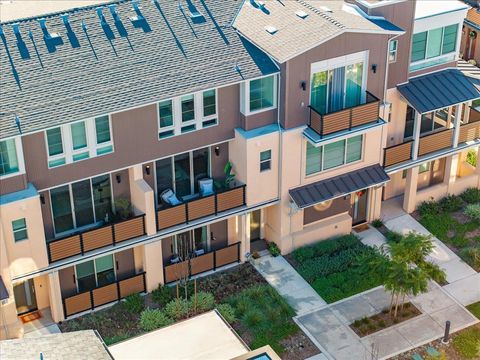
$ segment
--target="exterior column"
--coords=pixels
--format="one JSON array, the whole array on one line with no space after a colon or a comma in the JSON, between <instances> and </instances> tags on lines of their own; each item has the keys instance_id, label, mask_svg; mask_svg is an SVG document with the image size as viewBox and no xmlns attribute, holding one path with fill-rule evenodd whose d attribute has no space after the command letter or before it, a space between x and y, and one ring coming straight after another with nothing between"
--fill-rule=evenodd
<instances>
[{"instance_id":1,"label":"exterior column","mask_svg":"<svg viewBox=\"0 0 480 360\"><path fill-rule=\"evenodd\" d=\"M418 156L419 143L420 139L421 125L421 115L419 112L415 112L415 119L413 133L413 137L412 156L412 160L416 160Z\"/></svg>"},{"instance_id":2,"label":"exterior column","mask_svg":"<svg viewBox=\"0 0 480 360\"><path fill-rule=\"evenodd\" d=\"M143 169L141 165L136 165L129 169L130 190L132 207L135 215L145 214L145 227L147 235L155 235L157 231L156 226L156 216L154 194L153 190L143 178Z\"/></svg>"},{"instance_id":3,"label":"exterior column","mask_svg":"<svg viewBox=\"0 0 480 360\"><path fill-rule=\"evenodd\" d=\"M450 194L452 193L452 188L456 180L457 176L458 168L459 164L460 154L454 154L454 155L447 157L446 160L445 167L444 182L447 186L447 193Z\"/></svg>"},{"instance_id":4,"label":"exterior column","mask_svg":"<svg viewBox=\"0 0 480 360\"><path fill-rule=\"evenodd\" d=\"M469 122L470 112L470 108L472 104L472 101L468 101L470 102L465 103L464 108L464 112L463 110L464 115L463 118L463 122L464 124Z\"/></svg>"},{"instance_id":5,"label":"exterior column","mask_svg":"<svg viewBox=\"0 0 480 360\"><path fill-rule=\"evenodd\" d=\"M143 255L143 268L146 273L146 289L148 293L156 289L160 284L164 284L163 258L162 249L162 240L160 240L155 242L143 245L144 250Z\"/></svg>"},{"instance_id":6,"label":"exterior column","mask_svg":"<svg viewBox=\"0 0 480 360\"><path fill-rule=\"evenodd\" d=\"M370 222L376 219L380 218L381 210L382 196L382 192L383 186L378 186L380 187L374 187L370 189L369 190L369 212L368 216L367 221Z\"/></svg>"},{"instance_id":7,"label":"exterior column","mask_svg":"<svg viewBox=\"0 0 480 360\"><path fill-rule=\"evenodd\" d=\"M458 104L460 105L456 105L455 109L454 128L452 145L454 149L455 148L458 147L459 136L460 132L460 125L461 116L462 104Z\"/></svg>"},{"instance_id":8,"label":"exterior column","mask_svg":"<svg viewBox=\"0 0 480 360\"><path fill-rule=\"evenodd\" d=\"M480 188L480 146L478 147L477 148L477 152L476 150L477 156L477 162L475 170L475 174L479 175L478 176L478 180L477 187Z\"/></svg>"},{"instance_id":9,"label":"exterior column","mask_svg":"<svg viewBox=\"0 0 480 360\"><path fill-rule=\"evenodd\" d=\"M250 221L250 214L244 214L238 216L239 241L241 242L240 249L240 261L243 262L246 260L246 254L250 252L250 233L249 229Z\"/></svg>"},{"instance_id":10,"label":"exterior column","mask_svg":"<svg viewBox=\"0 0 480 360\"><path fill-rule=\"evenodd\" d=\"M52 318L55 322L59 322L65 319L63 306L59 276L59 271L55 271L48 274L49 284L49 297L50 307Z\"/></svg>"},{"instance_id":11,"label":"exterior column","mask_svg":"<svg viewBox=\"0 0 480 360\"><path fill-rule=\"evenodd\" d=\"M407 170L406 186L404 194L403 209L408 213L414 212L416 205L416 200L417 186L419 170L418 166Z\"/></svg>"},{"instance_id":12,"label":"exterior column","mask_svg":"<svg viewBox=\"0 0 480 360\"><path fill-rule=\"evenodd\" d=\"M264 240L265 238L265 225L266 209L264 208L263 207L260 211L260 239Z\"/></svg>"}]
</instances>

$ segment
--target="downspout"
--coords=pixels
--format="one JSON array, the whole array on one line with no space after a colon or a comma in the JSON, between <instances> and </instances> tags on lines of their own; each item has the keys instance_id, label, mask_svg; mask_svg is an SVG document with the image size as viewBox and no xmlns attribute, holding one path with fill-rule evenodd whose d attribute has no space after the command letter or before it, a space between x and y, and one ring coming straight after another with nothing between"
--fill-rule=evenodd
<instances>
[{"instance_id":1,"label":"downspout","mask_svg":"<svg viewBox=\"0 0 480 360\"><path fill-rule=\"evenodd\" d=\"M277 97L278 101L277 112L277 125L279 133L279 153L278 158L279 156L278 171L278 194L277 196L279 200L280 208L280 215L281 217L282 205L281 200L282 178L283 150L282 152L283 146L283 134L280 122L280 118L281 96L281 78L282 80L281 71L281 66L278 74L277 85ZM281 224L280 227L280 244L279 248L281 249L282 245L282 235Z\"/></svg>"}]
</instances>

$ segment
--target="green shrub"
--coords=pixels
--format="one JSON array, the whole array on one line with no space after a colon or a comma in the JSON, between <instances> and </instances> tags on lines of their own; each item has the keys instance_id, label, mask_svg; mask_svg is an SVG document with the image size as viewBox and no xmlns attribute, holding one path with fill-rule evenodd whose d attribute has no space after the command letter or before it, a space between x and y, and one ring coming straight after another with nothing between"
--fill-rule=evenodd
<instances>
[{"instance_id":1,"label":"green shrub","mask_svg":"<svg viewBox=\"0 0 480 360\"><path fill-rule=\"evenodd\" d=\"M478 221L480 221L480 203L478 204L468 204L463 213L472 219Z\"/></svg>"},{"instance_id":2,"label":"green shrub","mask_svg":"<svg viewBox=\"0 0 480 360\"><path fill-rule=\"evenodd\" d=\"M480 247L473 246L471 247L467 247L463 249L462 249L461 253L462 257L466 260L468 264L475 268L480 269Z\"/></svg>"},{"instance_id":3,"label":"green shrub","mask_svg":"<svg viewBox=\"0 0 480 360\"><path fill-rule=\"evenodd\" d=\"M139 314L144 308L144 301L143 297L139 294L131 294L125 298L124 305L125 307L128 311L129 312L133 314Z\"/></svg>"},{"instance_id":4,"label":"green shrub","mask_svg":"<svg viewBox=\"0 0 480 360\"><path fill-rule=\"evenodd\" d=\"M326 240L321 241L313 245L306 246L295 250L293 254L294 259L300 263L306 260L321 256L328 254L332 254L339 251L344 250L359 244L360 242L358 238L354 234L350 234L344 236L332 239Z\"/></svg>"},{"instance_id":5,"label":"green shrub","mask_svg":"<svg viewBox=\"0 0 480 360\"><path fill-rule=\"evenodd\" d=\"M474 167L476 167L477 163L477 154L475 150L471 150L467 153L466 162Z\"/></svg>"},{"instance_id":6,"label":"green shrub","mask_svg":"<svg viewBox=\"0 0 480 360\"><path fill-rule=\"evenodd\" d=\"M195 296L193 293L189 301L189 308L195 310L199 312L205 311L213 309L215 301L214 298L213 294L212 294L208 292L203 292L201 291L196 293L196 303L195 300Z\"/></svg>"},{"instance_id":7,"label":"green shrub","mask_svg":"<svg viewBox=\"0 0 480 360\"><path fill-rule=\"evenodd\" d=\"M453 195L448 195L440 200L439 203L444 212L453 212L461 209L462 208L464 203L461 197Z\"/></svg>"},{"instance_id":8,"label":"green shrub","mask_svg":"<svg viewBox=\"0 0 480 360\"><path fill-rule=\"evenodd\" d=\"M167 316L164 312L158 309L147 309L142 312L140 318L140 327L145 331L152 331L159 328L172 324L173 320Z\"/></svg>"},{"instance_id":9,"label":"green shrub","mask_svg":"<svg viewBox=\"0 0 480 360\"><path fill-rule=\"evenodd\" d=\"M152 300L160 306L163 307L169 302L173 299L174 295L173 294L173 289L165 285L163 285L159 284L158 288L152 291Z\"/></svg>"},{"instance_id":10,"label":"green shrub","mask_svg":"<svg viewBox=\"0 0 480 360\"><path fill-rule=\"evenodd\" d=\"M388 242L398 243L403 237L404 236L400 233L393 231L388 231L386 234L387 243Z\"/></svg>"},{"instance_id":11,"label":"green shrub","mask_svg":"<svg viewBox=\"0 0 480 360\"><path fill-rule=\"evenodd\" d=\"M117 335L110 337L106 337L102 340L104 340L105 345L109 346L121 341L125 340L131 337L129 334L120 334L122 335Z\"/></svg>"},{"instance_id":12,"label":"green shrub","mask_svg":"<svg viewBox=\"0 0 480 360\"><path fill-rule=\"evenodd\" d=\"M189 308L189 302L186 300L182 298L178 298L171 301L165 306L165 314L170 318L178 320L183 318L188 314Z\"/></svg>"},{"instance_id":13,"label":"green shrub","mask_svg":"<svg viewBox=\"0 0 480 360\"><path fill-rule=\"evenodd\" d=\"M384 225L382 219L378 218L379 219L374 219L371 223L373 227L377 228L381 228Z\"/></svg>"},{"instance_id":14,"label":"green shrub","mask_svg":"<svg viewBox=\"0 0 480 360\"><path fill-rule=\"evenodd\" d=\"M276 257L280 255L281 253L276 243L272 242L269 242L268 247L268 249L270 253L273 257Z\"/></svg>"},{"instance_id":15,"label":"green shrub","mask_svg":"<svg viewBox=\"0 0 480 360\"><path fill-rule=\"evenodd\" d=\"M228 323L232 324L236 319L235 313L235 309L229 304L227 303L223 303L225 304L220 304L216 307L218 311Z\"/></svg>"},{"instance_id":16,"label":"green shrub","mask_svg":"<svg viewBox=\"0 0 480 360\"><path fill-rule=\"evenodd\" d=\"M434 215L438 215L438 214L442 213L442 208L439 203L432 200L428 201L425 201L420 204L417 209L421 216Z\"/></svg>"},{"instance_id":17,"label":"green shrub","mask_svg":"<svg viewBox=\"0 0 480 360\"><path fill-rule=\"evenodd\" d=\"M467 306L467 309L479 319L480 319L480 301L478 302L477 302Z\"/></svg>"},{"instance_id":18,"label":"green shrub","mask_svg":"<svg viewBox=\"0 0 480 360\"><path fill-rule=\"evenodd\" d=\"M453 345L459 354L466 359L478 359L480 356L480 328L472 327L465 330L454 337L453 341Z\"/></svg>"},{"instance_id":19,"label":"green shrub","mask_svg":"<svg viewBox=\"0 0 480 360\"><path fill-rule=\"evenodd\" d=\"M254 307L249 309L248 309L243 316L242 319L247 325L249 327L256 327L262 321L263 315L261 310Z\"/></svg>"},{"instance_id":20,"label":"green shrub","mask_svg":"<svg viewBox=\"0 0 480 360\"><path fill-rule=\"evenodd\" d=\"M464 201L470 204L479 203L480 203L480 189L474 188L469 188L463 192L460 196Z\"/></svg>"}]
</instances>

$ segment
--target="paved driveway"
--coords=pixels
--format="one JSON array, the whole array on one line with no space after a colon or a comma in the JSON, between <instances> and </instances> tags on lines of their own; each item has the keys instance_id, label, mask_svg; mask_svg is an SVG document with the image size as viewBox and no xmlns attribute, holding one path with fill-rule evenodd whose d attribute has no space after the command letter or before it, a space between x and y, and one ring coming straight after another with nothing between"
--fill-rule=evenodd
<instances>
[{"instance_id":1,"label":"paved driveway","mask_svg":"<svg viewBox=\"0 0 480 360\"><path fill-rule=\"evenodd\" d=\"M410 299L421 311L422 315L373 334L361 338L352 331L349 326L354 320L373 315L389 306L390 295L384 291L383 287L376 288L330 305L305 315L297 316L295 320L323 351L328 358L339 360L346 359L350 360L354 358L362 360L371 358L372 349L377 353L379 359L385 359L442 336L446 319L451 321L452 331L458 331L479 321L436 284L432 282L429 287L429 292Z\"/></svg>"}]
</instances>

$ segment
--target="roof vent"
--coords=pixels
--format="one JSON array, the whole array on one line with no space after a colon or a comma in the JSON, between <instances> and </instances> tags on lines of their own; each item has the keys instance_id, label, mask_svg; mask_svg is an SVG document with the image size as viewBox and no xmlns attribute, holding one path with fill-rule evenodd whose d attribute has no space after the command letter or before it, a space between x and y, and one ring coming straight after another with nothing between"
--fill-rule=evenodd
<instances>
[{"instance_id":1,"label":"roof vent","mask_svg":"<svg viewBox=\"0 0 480 360\"><path fill-rule=\"evenodd\" d=\"M136 14L136 16L129 17L130 21L131 21L134 28L142 28L143 32L148 32L152 31L148 23L145 18L142 14L140 8L138 4L138 0L132 0L132 7ZM158 7L159 7L158 0L153 0L153 3Z\"/></svg>"},{"instance_id":2,"label":"roof vent","mask_svg":"<svg viewBox=\"0 0 480 360\"><path fill-rule=\"evenodd\" d=\"M205 22L205 18L203 15L196 7L192 2L191 0L187 0L187 3L189 11L189 15L192 20L193 23L201 23Z\"/></svg>"},{"instance_id":3,"label":"roof vent","mask_svg":"<svg viewBox=\"0 0 480 360\"><path fill-rule=\"evenodd\" d=\"M325 12L332 12L332 11L329 7L325 6L320 6L319 9Z\"/></svg>"},{"instance_id":4,"label":"roof vent","mask_svg":"<svg viewBox=\"0 0 480 360\"><path fill-rule=\"evenodd\" d=\"M304 19L308 16L308 12L307 14L306 12L302 10L299 10L295 12L296 16L297 16L302 19Z\"/></svg>"},{"instance_id":5,"label":"roof vent","mask_svg":"<svg viewBox=\"0 0 480 360\"><path fill-rule=\"evenodd\" d=\"M48 30L46 26L46 19L39 19L38 21L40 25L45 38L49 39L53 39L60 38L60 35L57 33L50 33Z\"/></svg>"},{"instance_id":6,"label":"roof vent","mask_svg":"<svg viewBox=\"0 0 480 360\"><path fill-rule=\"evenodd\" d=\"M22 59L29 59L30 55L25 43L22 38L20 31L20 25L17 23L13 24L12 25L13 31L17 40L17 46L20 53Z\"/></svg>"},{"instance_id":7,"label":"roof vent","mask_svg":"<svg viewBox=\"0 0 480 360\"><path fill-rule=\"evenodd\" d=\"M96 12L100 20L100 24L108 40L110 41L114 39L115 39L115 35L107 22L105 17L103 13L103 7L97 7L96 10Z\"/></svg>"},{"instance_id":8,"label":"roof vent","mask_svg":"<svg viewBox=\"0 0 480 360\"><path fill-rule=\"evenodd\" d=\"M42 30L44 36L44 40L47 47L47 50L51 53L56 51L56 46L61 45L63 45L63 41L61 37L58 33L50 33L47 28L46 23L46 19L38 19L38 21Z\"/></svg>"},{"instance_id":9,"label":"roof vent","mask_svg":"<svg viewBox=\"0 0 480 360\"><path fill-rule=\"evenodd\" d=\"M117 5L115 4L110 4L112 5L108 5L109 10L114 20L114 23L117 29L117 30L121 37L127 37L128 35L127 31L122 22L116 10Z\"/></svg>"},{"instance_id":10,"label":"roof vent","mask_svg":"<svg viewBox=\"0 0 480 360\"><path fill-rule=\"evenodd\" d=\"M77 48L81 46L80 45L78 39L73 30L69 21L69 15L67 14L62 14L64 15L60 15L60 16L67 31L67 36L73 48Z\"/></svg>"},{"instance_id":11,"label":"roof vent","mask_svg":"<svg viewBox=\"0 0 480 360\"><path fill-rule=\"evenodd\" d=\"M264 29L269 33L272 35L273 35L279 30L273 26L265 26L265 28Z\"/></svg>"}]
</instances>

